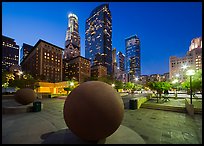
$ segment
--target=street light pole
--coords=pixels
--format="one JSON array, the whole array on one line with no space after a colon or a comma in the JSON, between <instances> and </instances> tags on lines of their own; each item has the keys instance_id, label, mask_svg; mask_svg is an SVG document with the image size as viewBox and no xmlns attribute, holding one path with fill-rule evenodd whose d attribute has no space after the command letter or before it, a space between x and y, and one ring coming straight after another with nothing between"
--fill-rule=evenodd
<instances>
[{"instance_id":1,"label":"street light pole","mask_svg":"<svg viewBox=\"0 0 204 146\"><path fill-rule=\"evenodd\" d=\"M190 76L190 102L192 105L192 76Z\"/></svg>"},{"instance_id":2,"label":"street light pole","mask_svg":"<svg viewBox=\"0 0 204 146\"><path fill-rule=\"evenodd\" d=\"M187 74L190 78L190 102L192 105L192 77L195 73L195 71L191 69L192 70L188 70L186 73L186 76Z\"/></svg>"}]
</instances>

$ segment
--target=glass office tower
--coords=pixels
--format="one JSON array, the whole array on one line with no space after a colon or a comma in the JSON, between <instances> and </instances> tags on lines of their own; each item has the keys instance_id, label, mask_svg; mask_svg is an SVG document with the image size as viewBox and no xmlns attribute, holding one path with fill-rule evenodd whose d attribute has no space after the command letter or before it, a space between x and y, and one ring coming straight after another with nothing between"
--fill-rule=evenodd
<instances>
[{"instance_id":1,"label":"glass office tower","mask_svg":"<svg viewBox=\"0 0 204 146\"><path fill-rule=\"evenodd\" d=\"M130 37L126 39L125 38L126 55L126 71L128 74L128 81L134 82L135 80L136 82L136 78L139 78L141 74L141 64L140 59L141 61L140 54L140 42L139 38L135 35Z\"/></svg>"},{"instance_id":2,"label":"glass office tower","mask_svg":"<svg viewBox=\"0 0 204 146\"><path fill-rule=\"evenodd\" d=\"M106 67L107 67L107 72L110 76L112 72L112 20L111 13L109 9L109 5L108 4L104 4L97 7L91 12L90 17L86 20L86 24L85 43L85 57L90 60L91 60L91 65L102 65Z\"/></svg>"}]
</instances>

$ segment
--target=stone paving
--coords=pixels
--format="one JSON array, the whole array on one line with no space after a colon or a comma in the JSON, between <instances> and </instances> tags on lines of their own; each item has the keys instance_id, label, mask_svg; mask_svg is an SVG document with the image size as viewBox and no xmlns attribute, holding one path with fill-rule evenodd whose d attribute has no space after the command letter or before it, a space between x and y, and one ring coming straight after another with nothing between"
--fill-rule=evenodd
<instances>
[{"instance_id":1,"label":"stone paving","mask_svg":"<svg viewBox=\"0 0 204 146\"><path fill-rule=\"evenodd\" d=\"M131 110L125 109L124 119L123 117L122 125L126 126L137 132L145 141L148 144L202 144L202 115L194 115L194 117L191 117L185 113L181 113L165 111L148 109L141 108L137 110ZM51 133L67 128L63 118L63 113L64 99L42 99L43 107L42 112L37 112L25 113L9 115L2 115L2 144L16 144L20 143L24 144L28 143L34 144L38 144L43 143L45 137Z\"/></svg>"}]
</instances>

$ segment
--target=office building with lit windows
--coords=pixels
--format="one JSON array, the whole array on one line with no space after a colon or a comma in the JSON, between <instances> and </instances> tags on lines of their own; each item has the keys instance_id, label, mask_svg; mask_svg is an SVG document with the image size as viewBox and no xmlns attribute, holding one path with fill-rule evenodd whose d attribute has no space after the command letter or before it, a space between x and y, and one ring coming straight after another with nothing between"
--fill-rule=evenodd
<instances>
[{"instance_id":1,"label":"office building with lit windows","mask_svg":"<svg viewBox=\"0 0 204 146\"><path fill-rule=\"evenodd\" d=\"M184 74L186 73L187 69L193 69L197 70L202 69L202 37L200 37L192 39L191 43L189 47L189 49L186 54L186 56L182 57L170 56L169 63L169 78L172 79L176 78L180 80L183 80L184 78Z\"/></svg>"},{"instance_id":2,"label":"office building with lit windows","mask_svg":"<svg viewBox=\"0 0 204 146\"><path fill-rule=\"evenodd\" d=\"M63 80L75 80L79 82L80 83L84 82L86 79L90 78L91 74L91 71L90 60L88 60L88 59L81 56L77 56L77 57L67 60L68 59L63 59L63 72L64 70L63 76Z\"/></svg>"},{"instance_id":3,"label":"office building with lit windows","mask_svg":"<svg viewBox=\"0 0 204 146\"><path fill-rule=\"evenodd\" d=\"M117 71L117 67L116 56L116 48L113 48L112 53L112 71L113 75L115 75Z\"/></svg>"},{"instance_id":4,"label":"office building with lit windows","mask_svg":"<svg viewBox=\"0 0 204 146\"><path fill-rule=\"evenodd\" d=\"M15 40L9 37L3 36L2 34L2 72L5 71L9 71L9 68L14 65L18 65L19 61L19 46L16 44Z\"/></svg>"},{"instance_id":5,"label":"office building with lit windows","mask_svg":"<svg viewBox=\"0 0 204 146\"><path fill-rule=\"evenodd\" d=\"M107 67L107 71L108 75L112 75L112 18L111 13L109 9L109 5L108 4L104 4L95 8L91 13L89 17L86 21L85 43L85 57L91 60L91 66L94 65L102 65L106 67Z\"/></svg>"},{"instance_id":6,"label":"office building with lit windows","mask_svg":"<svg viewBox=\"0 0 204 146\"><path fill-rule=\"evenodd\" d=\"M99 78L102 77L107 76L107 68L105 66L101 65L95 65L91 66L91 77L95 77Z\"/></svg>"},{"instance_id":7,"label":"office building with lit windows","mask_svg":"<svg viewBox=\"0 0 204 146\"><path fill-rule=\"evenodd\" d=\"M35 45L30 52L21 63L22 71L31 74L33 77L38 78L39 78L44 81L55 82L63 81L62 80L62 53L63 49L57 46L45 41L40 39Z\"/></svg>"},{"instance_id":8,"label":"office building with lit windows","mask_svg":"<svg viewBox=\"0 0 204 146\"><path fill-rule=\"evenodd\" d=\"M34 46L28 45L30 44L23 43L23 45L21 49L20 50L20 62L22 62L25 57L29 54L33 47Z\"/></svg>"},{"instance_id":9,"label":"office building with lit windows","mask_svg":"<svg viewBox=\"0 0 204 146\"><path fill-rule=\"evenodd\" d=\"M68 16L68 25L66 33L65 43L65 47L63 57L65 59L70 59L75 57L80 56L80 39L79 32L78 17L74 14L70 13Z\"/></svg>"},{"instance_id":10,"label":"office building with lit windows","mask_svg":"<svg viewBox=\"0 0 204 146\"><path fill-rule=\"evenodd\" d=\"M128 81L134 82L135 78L139 78L141 74L141 66L140 49L140 42L139 38L135 35L130 37L126 39L125 38L126 61L126 71L128 75Z\"/></svg>"},{"instance_id":11,"label":"office building with lit windows","mask_svg":"<svg viewBox=\"0 0 204 146\"><path fill-rule=\"evenodd\" d=\"M123 53L119 51L117 54L116 60L118 69L121 71L125 71L125 55Z\"/></svg>"}]
</instances>

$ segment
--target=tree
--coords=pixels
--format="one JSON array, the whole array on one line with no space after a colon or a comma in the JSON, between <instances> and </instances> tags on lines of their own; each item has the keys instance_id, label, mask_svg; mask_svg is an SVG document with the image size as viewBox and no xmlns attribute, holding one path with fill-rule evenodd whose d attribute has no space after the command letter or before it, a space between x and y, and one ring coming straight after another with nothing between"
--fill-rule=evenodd
<instances>
[{"instance_id":1,"label":"tree","mask_svg":"<svg viewBox=\"0 0 204 146\"><path fill-rule=\"evenodd\" d=\"M28 88L34 89L34 85L36 81L32 76L33 75L28 74L24 74L22 78L18 78L11 81L9 85L12 87L25 88L30 87Z\"/></svg>"},{"instance_id":2,"label":"tree","mask_svg":"<svg viewBox=\"0 0 204 146\"><path fill-rule=\"evenodd\" d=\"M69 87L65 87L64 90L67 91L67 95L68 93L68 92L73 90L73 88Z\"/></svg>"},{"instance_id":3,"label":"tree","mask_svg":"<svg viewBox=\"0 0 204 146\"><path fill-rule=\"evenodd\" d=\"M79 85L80 84L76 81L72 79L72 80L67 81L67 87L64 88L65 92L66 90L68 95L68 91L71 91Z\"/></svg>"},{"instance_id":4,"label":"tree","mask_svg":"<svg viewBox=\"0 0 204 146\"><path fill-rule=\"evenodd\" d=\"M140 90L144 87L143 86L139 84L135 84L133 88L135 91L142 91Z\"/></svg>"},{"instance_id":5,"label":"tree","mask_svg":"<svg viewBox=\"0 0 204 146\"><path fill-rule=\"evenodd\" d=\"M202 70L199 70L194 73L196 74L192 76L192 91L195 93L199 91L202 92ZM182 83L182 87L187 90L187 93L190 93L190 77L187 77L185 81Z\"/></svg>"},{"instance_id":6,"label":"tree","mask_svg":"<svg viewBox=\"0 0 204 146\"><path fill-rule=\"evenodd\" d=\"M157 93L157 104L158 102L158 98L161 98L161 96L164 90L169 90L171 88L171 84L168 82L161 82L157 81L159 82L149 82L149 87L151 90L155 90Z\"/></svg>"},{"instance_id":7,"label":"tree","mask_svg":"<svg viewBox=\"0 0 204 146\"><path fill-rule=\"evenodd\" d=\"M118 92L118 89L123 89L123 82L121 81L116 80L115 83L115 88Z\"/></svg>"},{"instance_id":8,"label":"tree","mask_svg":"<svg viewBox=\"0 0 204 146\"><path fill-rule=\"evenodd\" d=\"M133 92L134 84L135 83L127 82L125 85L125 89L130 91Z\"/></svg>"}]
</instances>

